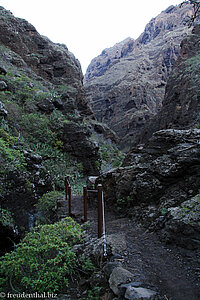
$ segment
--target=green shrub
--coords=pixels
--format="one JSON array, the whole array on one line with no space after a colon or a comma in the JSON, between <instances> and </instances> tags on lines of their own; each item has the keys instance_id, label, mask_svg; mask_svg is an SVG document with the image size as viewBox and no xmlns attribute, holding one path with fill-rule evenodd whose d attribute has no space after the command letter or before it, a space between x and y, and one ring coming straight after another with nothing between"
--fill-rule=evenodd
<instances>
[{"instance_id":1,"label":"green shrub","mask_svg":"<svg viewBox=\"0 0 200 300\"><path fill-rule=\"evenodd\" d=\"M109 143L104 141L104 143L100 143L100 150L99 148L101 158L102 160L102 167L103 171L107 169L109 166L109 168L113 168L120 167L122 163L124 156L124 154L114 145L116 144Z\"/></svg>"},{"instance_id":2,"label":"green shrub","mask_svg":"<svg viewBox=\"0 0 200 300\"><path fill-rule=\"evenodd\" d=\"M5 292L11 291L22 292L49 292L53 293L66 291L70 281L76 274L77 269L82 267L78 265L78 261L75 253L70 250L73 245L82 241L82 231L79 225L70 218L66 218L65 220L51 225L45 225L36 227L32 233L28 233L27 235L17 247L16 251L7 254L0 259L0 289Z\"/></svg>"},{"instance_id":3,"label":"green shrub","mask_svg":"<svg viewBox=\"0 0 200 300\"><path fill-rule=\"evenodd\" d=\"M168 209L164 207L163 209L162 207L161 214L163 217L168 211Z\"/></svg>"},{"instance_id":4,"label":"green shrub","mask_svg":"<svg viewBox=\"0 0 200 300\"><path fill-rule=\"evenodd\" d=\"M51 113L50 118L51 124L50 122L51 127L55 129L62 128L63 126L63 122L65 122L66 118L61 111L60 111L56 109L53 109L55 110Z\"/></svg>"},{"instance_id":5,"label":"green shrub","mask_svg":"<svg viewBox=\"0 0 200 300\"><path fill-rule=\"evenodd\" d=\"M14 220L13 220L11 212L5 209L1 209L0 218L0 223L4 226L12 226L10 227L14 226Z\"/></svg>"},{"instance_id":6,"label":"green shrub","mask_svg":"<svg viewBox=\"0 0 200 300\"><path fill-rule=\"evenodd\" d=\"M56 217L55 213L57 208L57 203L58 199L63 197L63 194L57 191L52 191L45 194L41 197L39 201L36 205L39 215L38 214L38 219L39 223L44 224L48 224L54 222L52 221L56 221Z\"/></svg>"},{"instance_id":7,"label":"green shrub","mask_svg":"<svg viewBox=\"0 0 200 300\"><path fill-rule=\"evenodd\" d=\"M94 266L90 260L91 259L86 259L84 255L82 255L79 260L79 263L81 263L83 271L88 272L88 271L92 271L94 270Z\"/></svg>"},{"instance_id":8,"label":"green shrub","mask_svg":"<svg viewBox=\"0 0 200 300\"><path fill-rule=\"evenodd\" d=\"M88 290L87 295L87 300L99 300L100 298L100 287L96 286L95 286L90 290Z\"/></svg>"},{"instance_id":9,"label":"green shrub","mask_svg":"<svg viewBox=\"0 0 200 300\"><path fill-rule=\"evenodd\" d=\"M24 155L18 150L10 147L8 142L7 142L2 138L0 138L0 174L4 173L7 170L14 170L25 169L26 164Z\"/></svg>"},{"instance_id":10,"label":"green shrub","mask_svg":"<svg viewBox=\"0 0 200 300\"><path fill-rule=\"evenodd\" d=\"M20 125L22 129L24 137L27 138L28 142L32 144L35 144L39 142L43 143L45 139L47 144L52 144L54 140L54 133L50 130L49 119L45 115L41 114L38 114L32 113L30 114L26 114L22 115L22 119L20 123Z\"/></svg>"}]
</instances>

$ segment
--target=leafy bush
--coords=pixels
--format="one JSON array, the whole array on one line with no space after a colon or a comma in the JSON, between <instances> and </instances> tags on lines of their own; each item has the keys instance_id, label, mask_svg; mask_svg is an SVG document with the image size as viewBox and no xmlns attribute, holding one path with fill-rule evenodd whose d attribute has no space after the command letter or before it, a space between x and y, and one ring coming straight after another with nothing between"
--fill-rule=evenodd
<instances>
[{"instance_id":1,"label":"leafy bush","mask_svg":"<svg viewBox=\"0 0 200 300\"><path fill-rule=\"evenodd\" d=\"M120 167L124 158L124 153L119 150L115 144L110 142L111 141L104 141L106 140L102 137L94 133L93 132L92 139L92 140L97 141L98 141L99 147L99 151L101 159L101 165L100 165L103 172L107 171L113 168L117 168ZM96 163L99 164L99 162Z\"/></svg>"},{"instance_id":2,"label":"leafy bush","mask_svg":"<svg viewBox=\"0 0 200 300\"><path fill-rule=\"evenodd\" d=\"M57 207L57 203L58 199L63 197L63 194L57 191L52 191L45 194L41 197L39 201L36 205L39 214L38 219L39 223L43 224L47 224L51 223L56 220L55 212Z\"/></svg>"},{"instance_id":3,"label":"leafy bush","mask_svg":"<svg viewBox=\"0 0 200 300\"><path fill-rule=\"evenodd\" d=\"M0 138L0 174L4 173L6 169L7 170L11 170L24 169L26 164L25 163L25 158L23 154L18 150L11 147L10 146L8 142L7 142L2 138Z\"/></svg>"},{"instance_id":4,"label":"leafy bush","mask_svg":"<svg viewBox=\"0 0 200 300\"><path fill-rule=\"evenodd\" d=\"M52 131L50 130L49 125L50 121L49 120L45 115L32 113L30 114L26 114L22 115L22 119L20 123L24 136L30 142L28 143L34 144L40 142L44 142L44 138L46 140L48 144L52 144L54 139L54 135Z\"/></svg>"},{"instance_id":5,"label":"leafy bush","mask_svg":"<svg viewBox=\"0 0 200 300\"><path fill-rule=\"evenodd\" d=\"M43 161L42 164L48 172L51 178L51 181L54 185L56 190L63 191L64 189L64 179L67 174L71 174L70 182L71 184L73 193L77 193L77 187L81 188L81 194L82 192L82 186L85 185L85 180L82 185L83 177L83 168L82 164L77 162L76 158L75 158L67 153L63 153L61 150L54 146L50 145L45 142L41 143L38 143L32 146L33 151L43 157Z\"/></svg>"},{"instance_id":6,"label":"leafy bush","mask_svg":"<svg viewBox=\"0 0 200 300\"><path fill-rule=\"evenodd\" d=\"M82 229L77 223L70 218L66 218L65 220L51 225L45 225L36 227L32 233L28 233L27 235L17 247L16 251L7 254L0 259L0 288L5 292L11 291L22 292L49 292L53 293L66 291L67 288L71 279L76 276L78 269L81 269L81 265L78 261L75 253L70 250L73 245L82 241Z\"/></svg>"},{"instance_id":7,"label":"leafy bush","mask_svg":"<svg viewBox=\"0 0 200 300\"><path fill-rule=\"evenodd\" d=\"M14 225L14 220L13 220L11 212L5 209L1 209L0 219L0 223L4 226L9 226L13 227Z\"/></svg>"},{"instance_id":8,"label":"leafy bush","mask_svg":"<svg viewBox=\"0 0 200 300\"><path fill-rule=\"evenodd\" d=\"M93 290L88 290L87 296L87 300L98 300L100 297L100 287L96 286L95 286L91 289Z\"/></svg>"}]
</instances>

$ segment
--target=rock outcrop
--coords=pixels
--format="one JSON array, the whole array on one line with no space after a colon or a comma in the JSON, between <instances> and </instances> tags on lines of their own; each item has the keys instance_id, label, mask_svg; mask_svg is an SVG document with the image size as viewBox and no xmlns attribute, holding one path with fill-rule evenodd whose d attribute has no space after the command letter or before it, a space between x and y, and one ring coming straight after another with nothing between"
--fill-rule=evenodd
<instances>
[{"instance_id":1,"label":"rock outcrop","mask_svg":"<svg viewBox=\"0 0 200 300\"><path fill-rule=\"evenodd\" d=\"M186 5L180 8L171 6L151 21L146 27L144 33L135 41L130 38L118 44L111 48L104 50L101 55L94 59L89 66L84 79L87 93L87 98L92 105L95 115L99 121L105 122L112 129L117 133L120 138L122 147L126 147L132 140L132 136L146 123L148 119L154 115L161 109L166 83L179 52L182 39L186 36L189 30L184 24L184 19L191 11L190 6Z\"/></svg>"},{"instance_id":2,"label":"rock outcrop","mask_svg":"<svg viewBox=\"0 0 200 300\"><path fill-rule=\"evenodd\" d=\"M35 27L23 19L15 18L11 12L7 11L2 6L0 9L1 16L0 21L0 42L15 53L13 54L8 52L5 58L7 62L27 70L30 67L36 75L58 86L64 85L68 88L68 92L62 102L67 102L69 97L74 99L76 109L85 115L90 115L93 114L85 99L84 90L82 83L83 77L80 64L79 62L64 44L57 44L53 43L46 37L40 35L35 28Z\"/></svg>"},{"instance_id":3,"label":"rock outcrop","mask_svg":"<svg viewBox=\"0 0 200 300\"><path fill-rule=\"evenodd\" d=\"M74 177L86 174L95 175L99 174L100 157L98 151L98 145L92 139L94 116L85 96L85 92L82 81L83 77L79 61L69 51L65 45L55 44L45 37L40 35L34 27L25 20L14 17L12 13L0 6L0 91L1 95L0 106L0 207L11 211L20 232L30 229L34 222L35 205L40 197L54 188L62 191L64 187L64 178L66 174L72 172Z\"/></svg>"},{"instance_id":4,"label":"rock outcrop","mask_svg":"<svg viewBox=\"0 0 200 300\"><path fill-rule=\"evenodd\" d=\"M138 136L133 139L133 144L141 143L145 143L152 135L155 132L162 129L172 128L177 129L185 129L197 127L200 121L200 92L199 88L200 84L200 72L199 68L200 60L200 51L199 47L200 39L200 26L196 24L190 35L181 42L181 50L177 60L173 68L166 86L166 90L162 108L157 115L147 122L143 129L139 132Z\"/></svg>"},{"instance_id":5,"label":"rock outcrop","mask_svg":"<svg viewBox=\"0 0 200 300\"><path fill-rule=\"evenodd\" d=\"M105 198L112 204L114 200L119 209L128 208L127 212L136 216L148 227L153 226L152 228L164 228L166 239L185 246L189 243L192 248L199 247L199 221L199 198L194 201L192 197L196 196L199 192L200 180L200 174L199 170L200 162L200 130L196 129L190 130L175 130L169 129L156 132L148 142L143 146L139 146L126 157L124 161L123 167L110 171L102 177L105 193ZM186 228L184 230L176 230L176 239L174 235L172 223L176 223L176 227L180 229ZM192 219L188 215L188 220L183 212L185 206L187 211L191 211ZM188 234L185 238L185 233L190 226L190 231L198 234ZM166 213L169 218L163 218ZM166 231L170 232L166 236Z\"/></svg>"}]
</instances>

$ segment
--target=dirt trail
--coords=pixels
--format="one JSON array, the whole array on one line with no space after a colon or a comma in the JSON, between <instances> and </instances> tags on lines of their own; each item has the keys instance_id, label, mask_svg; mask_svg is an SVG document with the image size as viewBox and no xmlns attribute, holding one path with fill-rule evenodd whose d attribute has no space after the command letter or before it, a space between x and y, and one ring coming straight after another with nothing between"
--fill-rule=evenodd
<instances>
[{"instance_id":1,"label":"dirt trail","mask_svg":"<svg viewBox=\"0 0 200 300\"><path fill-rule=\"evenodd\" d=\"M120 254L124 257L124 267L133 273L136 281L148 282L150 284L158 288L164 300L200 300L200 283L193 269L181 253L180 249L172 245L170 246L163 244L158 238L156 234L147 232L134 221L127 218L121 218L114 213L110 208L106 207L105 211L106 227L106 233L108 236L114 233L122 247ZM97 204L93 203L88 206L88 220L90 223L90 230L93 236L97 236ZM73 196L72 201L72 211L76 218L80 220L83 214L83 204L82 197Z\"/></svg>"}]
</instances>

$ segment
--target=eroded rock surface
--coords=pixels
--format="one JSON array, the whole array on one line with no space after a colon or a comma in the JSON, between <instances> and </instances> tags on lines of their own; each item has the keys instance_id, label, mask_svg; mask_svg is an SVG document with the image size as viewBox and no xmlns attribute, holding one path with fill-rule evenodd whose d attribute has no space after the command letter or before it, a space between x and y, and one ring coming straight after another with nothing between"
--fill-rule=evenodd
<instances>
[{"instance_id":1,"label":"eroded rock surface","mask_svg":"<svg viewBox=\"0 0 200 300\"><path fill-rule=\"evenodd\" d=\"M9 11L0 6L0 119L0 199L2 207L12 212L20 233L30 229L34 224L35 205L43 194L49 192L54 188L60 190L64 180L66 165L79 165L73 172L77 172L78 167L83 174L95 175L99 173L100 158L98 151L98 146L91 138L93 128L94 116L85 96L85 92L82 81L83 77L80 63L68 49L65 45L56 44L38 33L34 26L23 19L17 18Z\"/></svg>"},{"instance_id":2,"label":"eroded rock surface","mask_svg":"<svg viewBox=\"0 0 200 300\"><path fill-rule=\"evenodd\" d=\"M117 133L120 138L121 145L125 148L132 139L132 136L145 124L147 120L158 112L162 105L167 80L180 50L180 44L183 38L188 32L188 28L183 24L185 16L190 12L190 6L184 6L181 8L171 6L149 22L146 27L144 33L135 41L129 38L111 48L104 50L101 55L94 59L89 66L85 76L85 85L87 93L87 98L91 103L95 114L98 120L104 122Z\"/></svg>"},{"instance_id":3,"label":"eroded rock surface","mask_svg":"<svg viewBox=\"0 0 200 300\"><path fill-rule=\"evenodd\" d=\"M199 243L198 232L199 234L199 210L198 199L195 201L188 200L193 196L197 196L200 184L200 175L199 171L200 159L200 130L196 129L190 130L168 130L157 131L150 140L143 146L140 145L126 157L123 167L110 171L102 177L105 192L105 196L108 201L122 207L132 209L133 215L137 215L148 228L153 222L159 222L158 228L165 228L169 233L168 238L176 243L185 246L189 242L192 246L195 242L192 239L196 240L196 244L193 248L198 247ZM194 235L187 234L184 240L184 232L183 228L198 233ZM188 216L180 212L184 212L184 208L190 212ZM171 217L167 218L165 215L168 211ZM173 228L172 223L176 224ZM140 212L137 214L138 208ZM185 242L181 242L182 238ZM173 237L173 230L175 234Z\"/></svg>"},{"instance_id":4,"label":"eroded rock surface","mask_svg":"<svg viewBox=\"0 0 200 300\"><path fill-rule=\"evenodd\" d=\"M200 59L200 52L199 48L200 38L200 26L196 24L190 35L181 42L181 51L169 77L167 84L162 108L155 117L148 121L144 128L139 132L138 136L133 139L133 143L145 143L152 135L156 131L167 128L184 129L193 128L197 126L200 120L200 106L199 101L200 95L199 91L200 79L200 73L199 69Z\"/></svg>"}]
</instances>

